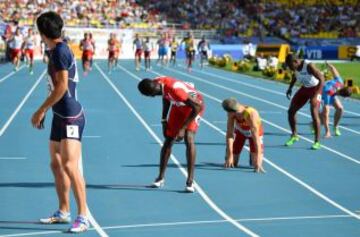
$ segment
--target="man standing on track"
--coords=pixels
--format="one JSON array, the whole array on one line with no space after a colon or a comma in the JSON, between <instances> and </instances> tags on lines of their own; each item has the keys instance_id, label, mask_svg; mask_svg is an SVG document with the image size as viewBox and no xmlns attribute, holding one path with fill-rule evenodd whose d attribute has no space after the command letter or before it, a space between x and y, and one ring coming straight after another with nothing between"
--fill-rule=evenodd
<instances>
[{"instance_id":1,"label":"man standing on track","mask_svg":"<svg viewBox=\"0 0 360 237\"><path fill-rule=\"evenodd\" d=\"M143 47L142 49L143 44L141 39L139 38L139 34L136 34L133 42L133 46L135 51L135 67L136 71L139 71L140 69L141 58Z\"/></svg>"},{"instance_id":2,"label":"man standing on track","mask_svg":"<svg viewBox=\"0 0 360 237\"><path fill-rule=\"evenodd\" d=\"M23 43L22 49L23 48L26 59L29 68L29 72L31 76L33 73L34 55L34 48L36 45L36 39L32 28L29 28L28 30L28 34Z\"/></svg>"},{"instance_id":3,"label":"man standing on track","mask_svg":"<svg viewBox=\"0 0 360 237\"><path fill-rule=\"evenodd\" d=\"M82 63L84 75L86 76L90 70L91 63L94 52L93 42L92 41L90 37L89 33L84 33L84 37L80 42L80 43L79 47L82 52Z\"/></svg>"},{"instance_id":4,"label":"man standing on track","mask_svg":"<svg viewBox=\"0 0 360 237\"><path fill-rule=\"evenodd\" d=\"M163 100L162 121L163 133L165 140L160 153L160 171L158 176L152 186L156 188L162 187L165 182L165 172L169 158L171 154L172 147L175 141L181 141L184 137L186 148L187 167L188 175L185 190L187 192L194 192L195 190L193 182L196 153L195 143L194 141L197 130L199 126L199 121L204 111L204 105L202 95L195 89L193 85L170 77L163 76L153 79L144 79L138 84L138 88L141 93L146 96L162 96Z\"/></svg>"},{"instance_id":5,"label":"man standing on track","mask_svg":"<svg viewBox=\"0 0 360 237\"><path fill-rule=\"evenodd\" d=\"M296 122L296 113L306 104L309 99L310 101L311 110L311 114L313 121L313 126L315 129L315 135L314 142L311 148L317 150L321 148L320 141L320 123L319 108L321 101L322 90L324 83L324 77L320 71L315 67L315 65L306 60L297 59L294 55L290 54L286 58L286 64L294 73L290 84L288 89L286 93L287 98L290 99L292 93L292 89L296 81L299 80L302 84L301 88L297 91L293 98L292 98L290 106L288 110L288 120L291 128L292 134L290 139L286 142L285 146L292 146L295 142L299 140L299 136L297 135Z\"/></svg>"},{"instance_id":6,"label":"man standing on track","mask_svg":"<svg viewBox=\"0 0 360 237\"><path fill-rule=\"evenodd\" d=\"M78 215L73 224L70 228L68 232L75 233L83 232L89 229L89 222L87 216L87 211L85 182L79 168L79 162L81 158L81 140L85 122L85 118L82 106L77 100L76 95L76 87L78 80L77 68L75 58L71 50L68 46L61 38L61 31L63 27L63 21L57 13L53 12L46 12L38 17L36 23L42 39L50 49L50 54L48 66L49 80L49 95L42 105L32 116L31 122L34 127L42 130L46 112L52 107L53 115L49 146L51 158L51 168L55 179L55 183L59 204L58 210L49 218L39 219L42 224L68 223L71 221L70 212L70 191L72 187L78 209Z\"/></svg>"},{"instance_id":7,"label":"man standing on track","mask_svg":"<svg viewBox=\"0 0 360 237\"><path fill-rule=\"evenodd\" d=\"M20 28L18 27L15 32L15 33L10 41L11 53L11 59L14 66L15 66L14 71L18 71L20 66L21 57L22 53L23 37L21 33Z\"/></svg>"}]
</instances>

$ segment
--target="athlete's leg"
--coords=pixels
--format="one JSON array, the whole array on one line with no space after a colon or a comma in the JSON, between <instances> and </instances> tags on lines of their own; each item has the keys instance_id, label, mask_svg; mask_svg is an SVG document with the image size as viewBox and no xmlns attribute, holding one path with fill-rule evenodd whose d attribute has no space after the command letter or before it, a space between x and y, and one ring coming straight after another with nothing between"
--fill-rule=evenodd
<instances>
[{"instance_id":1,"label":"athlete's leg","mask_svg":"<svg viewBox=\"0 0 360 237\"><path fill-rule=\"evenodd\" d=\"M51 159L51 169L54 176L55 181L55 185L59 203L59 210L67 214L70 210L70 206L69 197L71 185L70 180L65 171L62 164L62 158L60 154L60 142L50 141L49 146L50 153Z\"/></svg>"},{"instance_id":2,"label":"athlete's leg","mask_svg":"<svg viewBox=\"0 0 360 237\"><path fill-rule=\"evenodd\" d=\"M187 167L188 175L187 180L186 182L187 186L191 186L193 182L194 175L194 171L196 156L196 150L194 138L195 137L195 133L187 130L185 134L185 139L184 137L186 148Z\"/></svg>"},{"instance_id":3,"label":"athlete's leg","mask_svg":"<svg viewBox=\"0 0 360 237\"><path fill-rule=\"evenodd\" d=\"M344 110L343 106L338 98L335 97L334 105L335 109L334 121L334 125L335 135L340 137L341 133L338 127L340 119L341 119Z\"/></svg>"},{"instance_id":4,"label":"athlete's leg","mask_svg":"<svg viewBox=\"0 0 360 237\"><path fill-rule=\"evenodd\" d=\"M334 127L338 127L340 119L341 119L344 109L342 104L339 99L335 98L334 105L335 110L334 121Z\"/></svg>"},{"instance_id":5,"label":"athlete's leg","mask_svg":"<svg viewBox=\"0 0 360 237\"><path fill-rule=\"evenodd\" d=\"M313 126L315 130L315 134L314 141L315 143L320 141L320 124L319 107L319 103L320 103L317 97L317 95L316 95L311 98L310 105L311 110L311 114L313 121Z\"/></svg>"},{"instance_id":6,"label":"athlete's leg","mask_svg":"<svg viewBox=\"0 0 360 237\"><path fill-rule=\"evenodd\" d=\"M329 126L329 120L330 106L328 105L324 105L323 108L321 115L322 117L322 121L324 125L325 129L325 136L323 137L327 138L331 137L331 134Z\"/></svg>"},{"instance_id":7,"label":"athlete's leg","mask_svg":"<svg viewBox=\"0 0 360 237\"><path fill-rule=\"evenodd\" d=\"M86 202L86 195L85 184L83 176L79 168L79 161L81 157L81 142L77 140L73 139L63 139L60 143L60 153L62 160L62 164L65 171L71 182L72 187L73 191L76 201L78 209L78 215L86 216L87 212L86 211L87 207Z\"/></svg>"},{"instance_id":8,"label":"athlete's leg","mask_svg":"<svg viewBox=\"0 0 360 237\"><path fill-rule=\"evenodd\" d=\"M170 137L166 137L160 153L160 162L159 175L157 179L155 180L158 181L164 179L165 175L165 173L169 158L171 154L173 144L175 140L174 138Z\"/></svg>"}]
</instances>

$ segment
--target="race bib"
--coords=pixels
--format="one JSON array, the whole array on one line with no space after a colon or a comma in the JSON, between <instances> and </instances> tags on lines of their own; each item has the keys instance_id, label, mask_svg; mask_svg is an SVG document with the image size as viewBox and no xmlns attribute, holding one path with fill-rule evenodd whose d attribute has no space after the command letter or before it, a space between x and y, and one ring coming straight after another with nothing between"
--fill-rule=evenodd
<instances>
[{"instance_id":1,"label":"race bib","mask_svg":"<svg viewBox=\"0 0 360 237\"><path fill-rule=\"evenodd\" d=\"M79 138L79 127L76 125L67 125L66 128L66 134L68 138Z\"/></svg>"}]
</instances>

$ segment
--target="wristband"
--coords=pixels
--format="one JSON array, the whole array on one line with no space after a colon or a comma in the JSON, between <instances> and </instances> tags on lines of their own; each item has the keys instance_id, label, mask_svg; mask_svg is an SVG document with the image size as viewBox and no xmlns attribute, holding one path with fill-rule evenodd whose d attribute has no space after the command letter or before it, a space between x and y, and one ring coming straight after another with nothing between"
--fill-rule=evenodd
<instances>
[{"instance_id":1,"label":"wristband","mask_svg":"<svg viewBox=\"0 0 360 237\"><path fill-rule=\"evenodd\" d=\"M167 119L163 119L162 118L161 123L167 122Z\"/></svg>"}]
</instances>

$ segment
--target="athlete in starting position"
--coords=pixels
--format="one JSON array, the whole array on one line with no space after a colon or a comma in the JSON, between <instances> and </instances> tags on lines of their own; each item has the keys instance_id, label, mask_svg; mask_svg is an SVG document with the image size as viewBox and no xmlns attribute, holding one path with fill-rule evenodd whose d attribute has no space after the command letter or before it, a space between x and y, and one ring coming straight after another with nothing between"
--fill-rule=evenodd
<instances>
[{"instance_id":1,"label":"athlete in starting position","mask_svg":"<svg viewBox=\"0 0 360 237\"><path fill-rule=\"evenodd\" d=\"M249 140L250 146L250 153L251 163L254 167L256 173L265 172L262 166L264 149L263 140L263 136L264 134L260 116L258 112L254 108L240 104L235 98L230 98L222 101L222 108L226 111L228 116L227 121L226 146L226 157L225 166L226 168L237 167L239 161L240 155L246 140Z\"/></svg>"}]
</instances>

